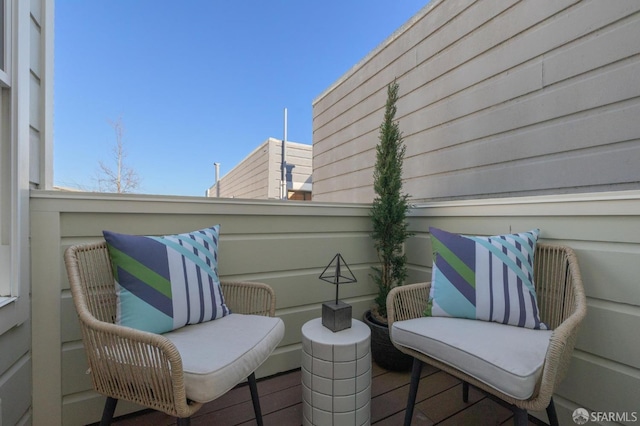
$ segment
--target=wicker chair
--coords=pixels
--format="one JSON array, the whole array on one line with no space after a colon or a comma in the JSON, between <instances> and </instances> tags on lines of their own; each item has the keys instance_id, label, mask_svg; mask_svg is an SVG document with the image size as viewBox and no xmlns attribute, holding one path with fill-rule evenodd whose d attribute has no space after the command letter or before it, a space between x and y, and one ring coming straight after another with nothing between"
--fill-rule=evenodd
<instances>
[{"instance_id":1,"label":"wicker chair","mask_svg":"<svg viewBox=\"0 0 640 426\"><path fill-rule=\"evenodd\" d=\"M497 389L494 384L486 380L482 381L462 371L466 366L442 358L436 359L422 352L400 344L394 340L394 331L406 321L422 317L430 293L430 283L413 284L394 288L390 293L387 300L388 319L393 343L401 351L414 357L412 376L407 408L405 415L405 424L410 426L423 362L432 365L462 380L463 384L463 401L468 402L468 385L471 384L483 391L508 403L514 411L514 423L519 426L528 424L527 410L539 410L546 409L551 426L557 425L558 421L552 397L555 387L566 375L577 336L578 328L586 314L586 300L576 257L571 248L538 243L537 247L534 268L534 279L542 321L553 330L540 376L536 383L532 396L524 400L515 398ZM429 328L429 317L421 318L420 326L424 332ZM506 325L499 325L513 332L517 327ZM451 348L450 354L459 349Z\"/></svg>"},{"instance_id":2,"label":"wicker chair","mask_svg":"<svg viewBox=\"0 0 640 426\"><path fill-rule=\"evenodd\" d=\"M80 322L91 377L95 391L107 397L100 425L110 425L118 400L122 399L178 417L178 425L188 425L191 417L203 404L225 393L241 381L248 380L257 422L262 424L254 370L262 364L281 340L284 333L284 325L279 318L270 318L267 322L262 316L275 317L275 294L266 284L242 282L222 282L226 305L232 310L233 314L214 321L185 327L163 335L146 332L115 324L116 300L114 281L106 242L74 246L67 249L64 256L72 294ZM192 397L192 390L202 386L201 378L195 377L203 371L189 371L189 363L204 364L210 361L216 365L203 368L216 368L214 386L207 382L206 399ZM262 324L250 332L221 331L221 322L231 317L253 324ZM207 356L202 356L204 340L217 339L223 342L224 357L217 356L205 350ZM185 341L185 334L200 329L195 346L193 336ZM238 358L224 361L226 365L220 366L220 358L230 358L236 351ZM253 342L241 342L245 335L253 335ZM200 354L194 355L190 349L189 345L198 347ZM269 330L265 332L254 330L261 327ZM181 333L178 338L170 336L177 332Z\"/></svg>"}]
</instances>

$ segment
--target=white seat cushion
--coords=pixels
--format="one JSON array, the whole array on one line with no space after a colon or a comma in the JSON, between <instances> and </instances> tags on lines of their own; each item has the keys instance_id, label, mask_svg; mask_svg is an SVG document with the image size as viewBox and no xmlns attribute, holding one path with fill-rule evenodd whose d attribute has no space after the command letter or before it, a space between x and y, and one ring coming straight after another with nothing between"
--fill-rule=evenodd
<instances>
[{"instance_id":1,"label":"white seat cushion","mask_svg":"<svg viewBox=\"0 0 640 426\"><path fill-rule=\"evenodd\" d=\"M232 314L213 321L191 325L163 334L167 338L175 344L182 358L187 398L197 402L208 402L222 395L249 376L253 372L266 360L282 339L284 334L284 324L280 318L251 315Z\"/></svg>"},{"instance_id":2,"label":"white seat cushion","mask_svg":"<svg viewBox=\"0 0 640 426\"><path fill-rule=\"evenodd\" d=\"M391 333L392 340L397 344L420 352L460 370L486 384L516 399L525 400L532 396L541 374L552 331L548 330L535 330L490 322L458 318L436 317L423 317L410 320L393 322Z\"/></svg>"}]
</instances>

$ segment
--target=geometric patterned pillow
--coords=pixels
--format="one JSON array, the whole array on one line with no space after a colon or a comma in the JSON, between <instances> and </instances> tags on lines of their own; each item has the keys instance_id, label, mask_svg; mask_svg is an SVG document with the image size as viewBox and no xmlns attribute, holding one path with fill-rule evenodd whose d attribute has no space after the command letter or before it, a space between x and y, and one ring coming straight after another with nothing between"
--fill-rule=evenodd
<instances>
[{"instance_id":1,"label":"geometric patterned pillow","mask_svg":"<svg viewBox=\"0 0 640 426\"><path fill-rule=\"evenodd\" d=\"M495 322L534 329L548 329L540 320L533 278L534 257L539 228L528 232L487 237L474 237L455 234L435 228L430 228L433 257L432 282L428 304L425 312L425 316L443 316L475 319Z\"/></svg>"},{"instance_id":2,"label":"geometric patterned pillow","mask_svg":"<svg viewBox=\"0 0 640 426\"><path fill-rule=\"evenodd\" d=\"M108 245L115 281L117 300L117 324L160 334L188 325L218 319L230 313L224 301L217 270L217 253L219 233L219 225L190 233L158 237L120 234L108 231L102 231Z\"/></svg>"}]
</instances>

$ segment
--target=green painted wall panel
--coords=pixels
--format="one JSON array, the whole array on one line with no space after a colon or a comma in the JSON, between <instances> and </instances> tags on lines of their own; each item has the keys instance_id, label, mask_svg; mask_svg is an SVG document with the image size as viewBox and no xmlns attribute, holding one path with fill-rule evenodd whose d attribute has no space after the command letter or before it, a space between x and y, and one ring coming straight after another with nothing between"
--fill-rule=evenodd
<instances>
[{"instance_id":1,"label":"green painted wall panel","mask_svg":"<svg viewBox=\"0 0 640 426\"><path fill-rule=\"evenodd\" d=\"M640 298L636 284L640 259L640 236L631 230L640 228L640 195L595 197L584 202L540 199L484 201L479 206L473 202L437 203L412 209L411 228L416 234L405 245L409 261L409 283L430 280L431 260L428 227L435 226L454 232L485 235L542 228L543 241L565 243L575 247L582 270L589 306L588 318L581 331L577 353L558 397L592 409L605 409L609 401L619 400L611 409L627 404L640 375L637 339L629 339L640 326ZM260 377L300 367L300 329L306 321L320 316L321 303L334 297L334 287L317 278L337 250L341 252L352 267L359 283L341 286L341 298L353 304L356 319L370 306L376 290L368 274L376 259L368 233L368 211L359 205L350 209L342 205L275 206L238 202L235 206L226 200L219 267L224 278L267 282L275 289L277 296L277 313L285 322L286 332L282 344L257 372ZM118 211L104 212L105 204L73 195L57 195L50 200L39 199L34 229L50 227L50 214L59 218L60 229L50 234L60 236L55 242L47 237L38 253L47 253L33 267L58 273L59 280L38 280L32 291L50 293L54 285L60 298L59 318L55 324L34 324L34 329L43 330L56 324L60 327L60 341L48 350L59 350L62 343L62 382L58 384L63 393L65 424L78 424L71 410L88 404L98 417L102 406L87 398L89 387L82 365L84 355L77 345L80 338L61 258L64 248L72 244L99 240L103 219L131 230L143 230L147 233L179 232L201 226L213 216L206 213L221 207L215 200L210 205L183 203L179 206L149 201L145 214L144 201L119 198L111 208ZM254 213L260 206L270 210L270 214L261 216ZM60 203L66 196L72 199L70 203ZM36 377L35 386L43 379ZM56 213L55 206L63 209Z\"/></svg>"}]
</instances>

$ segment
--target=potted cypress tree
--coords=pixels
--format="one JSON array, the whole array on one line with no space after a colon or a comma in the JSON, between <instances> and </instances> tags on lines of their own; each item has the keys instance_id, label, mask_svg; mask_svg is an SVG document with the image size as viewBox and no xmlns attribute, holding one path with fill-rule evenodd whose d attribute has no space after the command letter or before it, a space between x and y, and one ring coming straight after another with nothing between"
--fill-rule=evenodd
<instances>
[{"instance_id":1,"label":"potted cypress tree","mask_svg":"<svg viewBox=\"0 0 640 426\"><path fill-rule=\"evenodd\" d=\"M374 267L371 275L378 288L378 293L371 311L366 312L364 319L371 329L372 335L371 349L374 360L383 368L394 370L410 369L412 362L412 358L396 349L390 342L388 325L386 319L386 298L392 288L403 285L407 276L406 255L403 250L405 242L410 235L406 218L409 209L408 196L402 192L402 176L403 162L406 149L398 123L395 119L399 85L395 81L387 86L387 98L384 117L379 134L379 142L376 148L376 161L373 175L375 196L370 213L373 229L371 234L380 264Z\"/></svg>"}]
</instances>

